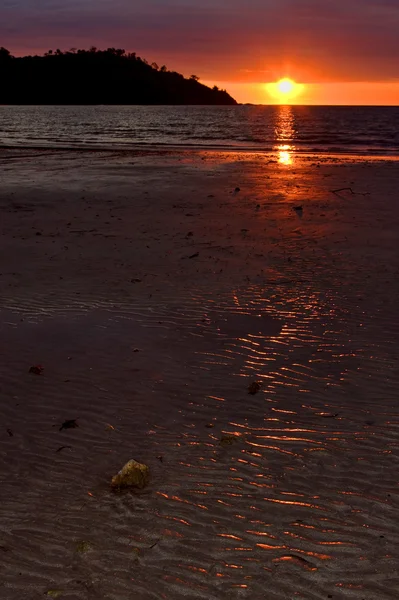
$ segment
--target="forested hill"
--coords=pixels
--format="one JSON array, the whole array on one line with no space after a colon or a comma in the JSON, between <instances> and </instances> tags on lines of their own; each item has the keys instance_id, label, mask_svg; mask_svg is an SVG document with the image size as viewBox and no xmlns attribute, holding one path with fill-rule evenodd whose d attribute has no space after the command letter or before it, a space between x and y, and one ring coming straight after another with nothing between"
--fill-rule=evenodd
<instances>
[{"instance_id":1,"label":"forested hill","mask_svg":"<svg viewBox=\"0 0 399 600\"><path fill-rule=\"evenodd\" d=\"M144 59L120 49L110 48L104 51L93 48L89 50L51 51L42 56L13 57L9 51L0 47L0 104L141 104L160 105L169 104L192 105L233 105L238 103L224 90L220 90L216 87L210 88L200 83L194 74L189 78L154 63L150 64Z\"/></svg>"}]
</instances>

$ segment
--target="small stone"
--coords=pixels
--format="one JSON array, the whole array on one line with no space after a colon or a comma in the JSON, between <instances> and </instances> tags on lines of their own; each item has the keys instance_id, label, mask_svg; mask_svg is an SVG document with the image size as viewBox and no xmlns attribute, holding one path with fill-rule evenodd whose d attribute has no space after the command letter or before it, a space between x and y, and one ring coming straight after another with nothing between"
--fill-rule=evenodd
<instances>
[{"instance_id":1,"label":"small stone","mask_svg":"<svg viewBox=\"0 0 399 600\"><path fill-rule=\"evenodd\" d=\"M148 466L140 463L132 459L125 464L118 474L113 477L111 483L111 487L116 490L128 487L135 487L141 489L143 489L149 482L150 471Z\"/></svg>"},{"instance_id":2,"label":"small stone","mask_svg":"<svg viewBox=\"0 0 399 600\"><path fill-rule=\"evenodd\" d=\"M258 381L251 383L248 388L248 393L252 395L254 395L260 391L261 387L261 382L256 382Z\"/></svg>"}]
</instances>

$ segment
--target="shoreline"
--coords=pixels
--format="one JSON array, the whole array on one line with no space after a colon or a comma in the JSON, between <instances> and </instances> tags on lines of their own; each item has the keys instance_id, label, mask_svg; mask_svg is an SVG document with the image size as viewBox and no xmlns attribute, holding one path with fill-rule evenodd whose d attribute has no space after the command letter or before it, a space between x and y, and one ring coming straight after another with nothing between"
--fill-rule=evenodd
<instances>
[{"instance_id":1,"label":"shoreline","mask_svg":"<svg viewBox=\"0 0 399 600\"><path fill-rule=\"evenodd\" d=\"M28 151L56 153L72 153L76 152L89 154L110 153L116 155L137 155L142 156L154 154L178 155L195 154L215 155L222 159L223 155L241 154L248 157L261 157L277 159L281 152L287 153L295 160L317 160L324 163L331 161L354 162L394 162L399 161L399 154L381 154L369 152L337 152L316 150L312 151L306 150L301 151L296 148L282 149L277 146L267 149L232 147L192 145L154 144L137 143L128 147L104 146L100 147L86 146L16 145L0 145L0 159L2 158L1 152L16 151Z\"/></svg>"}]
</instances>

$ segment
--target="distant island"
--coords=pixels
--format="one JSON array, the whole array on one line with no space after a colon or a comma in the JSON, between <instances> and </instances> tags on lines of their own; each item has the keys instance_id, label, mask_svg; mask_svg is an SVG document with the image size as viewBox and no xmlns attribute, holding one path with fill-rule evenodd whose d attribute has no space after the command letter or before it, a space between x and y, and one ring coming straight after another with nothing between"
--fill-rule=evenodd
<instances>
[{"instance_id":1,"label":"distant island","mask_svg":"<svg viewBox=\"0 0 399 600\"><path fill-rule=\"evenodd\" d=\"M166 66L159 66L155 63L151 63L133 53L127 53L122 49L109 48L105 50L99 50L93 47L89 50L74 49L64 52L58 49L54 51L50 50L42 56L13 57L8 49L0 47L0 65L1 79L0 104L73 104L93 105L97 104L188 105L236 105L237 103L225 90L221 90L216 86L211 88L202 84L196 75L187 78L176 72L168 70Z\"/></svg>"}]
</instances>

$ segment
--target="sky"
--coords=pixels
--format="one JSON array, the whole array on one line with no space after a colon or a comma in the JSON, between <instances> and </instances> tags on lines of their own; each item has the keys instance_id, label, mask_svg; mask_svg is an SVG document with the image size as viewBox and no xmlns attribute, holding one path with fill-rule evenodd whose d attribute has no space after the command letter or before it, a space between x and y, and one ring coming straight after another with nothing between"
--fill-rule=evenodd
<instances>
[{"instance_id":1,"label":"sky","mask_svg":"<svg viewBox=\"0 0 399 600\"><path fill-rule=\"evenodd\" d=\"M399 104L399 0L0 0L0 45L9 49L13 55L40 53L52 49L120 47L186 75L197 74L204 83L225 87L239 102L272 103L278 101L268 93L267 84L287 76L303 84L302 93L290 102L304 104Z\"/></svg>"}]
</instances>

